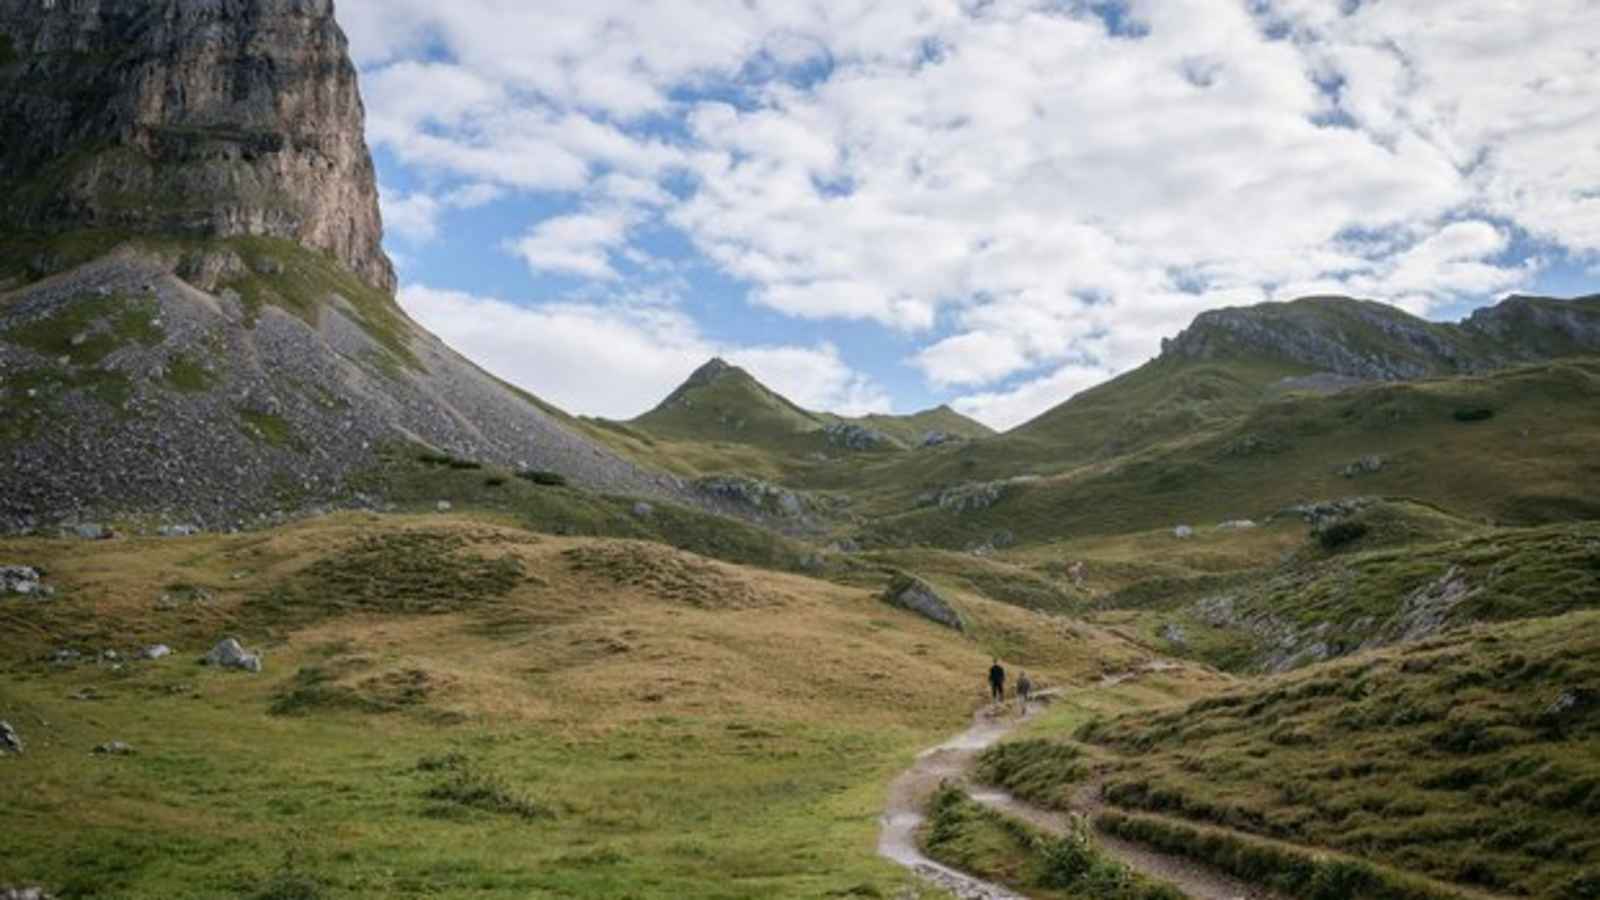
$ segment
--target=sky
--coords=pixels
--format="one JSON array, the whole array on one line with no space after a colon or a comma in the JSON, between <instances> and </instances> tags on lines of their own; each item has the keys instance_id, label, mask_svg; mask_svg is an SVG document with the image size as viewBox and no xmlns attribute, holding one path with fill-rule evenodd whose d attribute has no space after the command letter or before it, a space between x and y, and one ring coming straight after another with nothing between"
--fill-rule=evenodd
<instances>
[{"instance_id":1,"label":"sky","mask_svg":"<svg viewBox=\"0 0 1600 900\"><path fill-rule=\"evenodd\" d=\"M401 274L400 302L415 318L482 366L575 413L626 419L650 409L708 357L722 355L805 407L845 413L908 412L945 403L996 428L1010 428L1158 354L1161 343L1207 309L1333 293L1379 299L1428 318L1452 320L1512 292L1572 295L1600 292L1600 2L1592 0L624 0L338 0L361 76L390 249Z\"/></svg>"}]
</instances>

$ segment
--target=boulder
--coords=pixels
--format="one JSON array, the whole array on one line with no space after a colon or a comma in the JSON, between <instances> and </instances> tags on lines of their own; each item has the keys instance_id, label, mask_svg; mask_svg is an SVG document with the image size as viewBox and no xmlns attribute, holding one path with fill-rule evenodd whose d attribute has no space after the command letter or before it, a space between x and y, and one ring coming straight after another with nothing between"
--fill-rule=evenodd
<instances>
[{"instance_id":1,"label":"boulder","mask_svg":"<svg viewBox=\"0 0 1600 900\"><path fill-rule=\"evenodd\" d=\"M436 505L436 510L442 513L451 511L453 508L452 502L440 500Z\"/></svg>"},{"instance_id":2,"label":"boulder","mask_svg":"<svg viewBox=\"0 0 1600 900\"><path fill-rule=\"evenodd\" d=\"M202 664L257 673L262 672L263 666L260 655L248 653L236 639L228 638L221 641L201 660Z\"/></svg>"},{"instance_id":3,"label":"boulder","mask_svg":"<svg viewBox=\"0 0 1600 900\"><path fill-rule=\"evenodd\" d=\"M887 604L915 613L936 623L963 632L964 626L959 615L931 586L919 579L906 575L900 575L890 586L882 598Z\"/></svg>"},{"instance_id":4,"label":"boulder","mask_svg":"<svg viewBox=\"0 0 1600 900\"><path fill-rule=\"evenodd\" d=\"M0 754L14 754L21 755L24 751L24 746L20 737L9 722L0 721Z\"/></svg>"},{"instance_id":5,"label":"boulder","mask_svg":"<svg viewBox=\"0 0 1600 900\"><path fill-rule=\"evenodd\" d=\"M96 523L84 523L73 527L73 533L79 538L85 540L108 540L112 535L111 531L103 525Z\"/></svg>"},{"instance_id":6,"label":"boulder","mask_svg":"<svg viewBox=\"0 0 1600 900\"><path fill-rule=\"evenodd\" d=\"M1344 467L1341 472L1345 478L1355 478L1363 475L1376 474L1383 469L1385 461L1383 457L1378 455L1366 455Z\"/></svg>"},{"instance_id":7,"label":"boulder","mask_svg":"<svg viewBox=\"0 0 1600 900\"><path fill-rule=\"evenodd\" d=\"M634 504L632 511L633 515L637 518L650 518L654 513L654 507L649 503L641 501Z\"/></svg>"},{"instance_id":8,"label":"boulder","mask_svg":"<svg viewBox=\"0 0 1600 900\"><path fill-rule=\"evenodd\" d=\"M161 644L157 644L144 648L140 653L140 658L147 660L157 660L165 658L171 655L173 651L167 645Z\"/></svg>"},{"instance_id":9,"label":"boulder","mask_svg":"<svg viewBox=\"0 0 1600 900\"><path fill-rule=\"evenodd\" d=\"M26 887L0 886L0 900L52 900L52 896L39 887Z\"/></svg>"},{"instance_id":10,"label":"boulder","mask_svg":"<svg viewBox=\"0 0 1600 900\"><path fill-rule=\"evenodd\" d=\"M199 534L201 530L198 526L186 524L181 524L177 525L166 525L161 527L158 532L159 536L168 538L177 537L187 537Z\"/></svg>"},{"instance_id":11,"label":"boulder","mask_svg":"<svg viewBox=\"0 0 1600 900\"><path fill-rule=\"evenodd\" d=\"M1252 520L1244 519L1223 522L1217 526L1218 530L1247 530L1257 528L1257 524Z\"/></svg>"},{"instance_id":12,"label":"boulder","mask_svg":"<svg viewBox=\"0 0 1600 900\"><path fill-rule=\"evenodd\" d=\"M28 596L45 597L53 593L42 584L43 574L36 569L25 566L0 566L0 595L13 594Z\"/></svg>"},{"instance_id":13,"label":"boulder","mask_svg":"<svg viewBox=\"0 0 1600 900\"><path fill-rule=\"evenodd\" d=\"M93 753L97 755L126 756L134 755L135 751L131 746L124 742L120 741L111 741L94 747Z\"/></svg>"},{"instance_id":14,"label":"boulder","mask_svg":"<svg viewBox=\"0 0 1600 900\"><path fill-rule=\"evenodd\" d=\"M1193 537L1195 533L1193 527L1186 525L1179 525L1174 528L1173 534L1176 539L1188 539Z\"/></svg>"}]
</instances>

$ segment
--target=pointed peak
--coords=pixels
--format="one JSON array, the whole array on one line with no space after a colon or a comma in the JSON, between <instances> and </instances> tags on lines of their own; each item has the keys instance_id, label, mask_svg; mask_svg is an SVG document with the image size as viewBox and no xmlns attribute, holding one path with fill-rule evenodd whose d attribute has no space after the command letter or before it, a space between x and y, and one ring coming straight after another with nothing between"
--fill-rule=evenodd
<instances>
[{"instance_id":1,"label":"pointed peak","mask_svg":"<svg viewBox=\"0 0 1600 900\"><path fill-rule=\"evenodd\" d=\"M714 357L695 370L679 388L679 392L686 390L708 386L730 375L741 376L753 382L755 380L742 369L729 363L721 357Z\"/></svg>"}]
</instances>

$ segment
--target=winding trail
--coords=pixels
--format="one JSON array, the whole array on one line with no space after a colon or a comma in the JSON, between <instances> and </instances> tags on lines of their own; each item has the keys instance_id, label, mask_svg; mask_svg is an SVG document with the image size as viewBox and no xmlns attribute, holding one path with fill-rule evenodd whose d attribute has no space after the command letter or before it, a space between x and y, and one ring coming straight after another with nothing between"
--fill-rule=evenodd
<instances>
[{"instance_id":1,"label":"winding trail","mask_svg":"<svg viewBox=\"0 0 1600 900\"><path fill-rule=\"evenodd\" d=\"M943 781L965 781L980 752L997 742L1037 712L1040 706L1031 706L1023 716L1015 715L1008 706L990 706L980 709L971 728L953 738L918 755L914 765L891 782L878 845L878 853L964 900L1026 900L1025 896L1003 886L978 879L928 858L917 845L916 832L926 819L924 812L932 795ZM1172 884L1195 900L1276 900L1276 895L1180 858L1160 853L1134 843L1096 833L1096 844L1106 855L1147 876ZM986 787L967 791L974 801L1023 821L1051 835L1064 835L1070 827L1067 814L1033 806L999 789ZM1108 689L1163 665L1158 663L1149 669L1105 677L1096 687ZM1041 692L1039 699L1045 703L1060 695L1055 691Z\"/></svg>"}]
</instances>

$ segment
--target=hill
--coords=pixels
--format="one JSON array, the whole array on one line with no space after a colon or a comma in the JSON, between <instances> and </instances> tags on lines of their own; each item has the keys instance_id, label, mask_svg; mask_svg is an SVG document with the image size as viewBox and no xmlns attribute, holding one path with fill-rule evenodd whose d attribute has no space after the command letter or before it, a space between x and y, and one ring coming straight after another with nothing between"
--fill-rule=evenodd
<instances>
[{"instance_id":1,"label":"hill","mask_svg":"<svg viewBox=\"0 0 1600 900\"><path fill-rule=\"evenodd\" d=\"M1490 896L1587 897L1600 885L1600 846L1592 832L1600 781L1600 694L1595 689L1600 614L1589 613L1461 630L1426 641L1327 664L1168 710L1107 719L1062 714L1040 724L1028 740L993 751L990 777L1049 806L1073 806L1095 797L1105 808L1096 821L1104 831L1224 868L1255 883L1294 888L1328 851L1444 880ZM1360 896L1429 896L1374 892Z\"/></svg>"}]
</instances>

